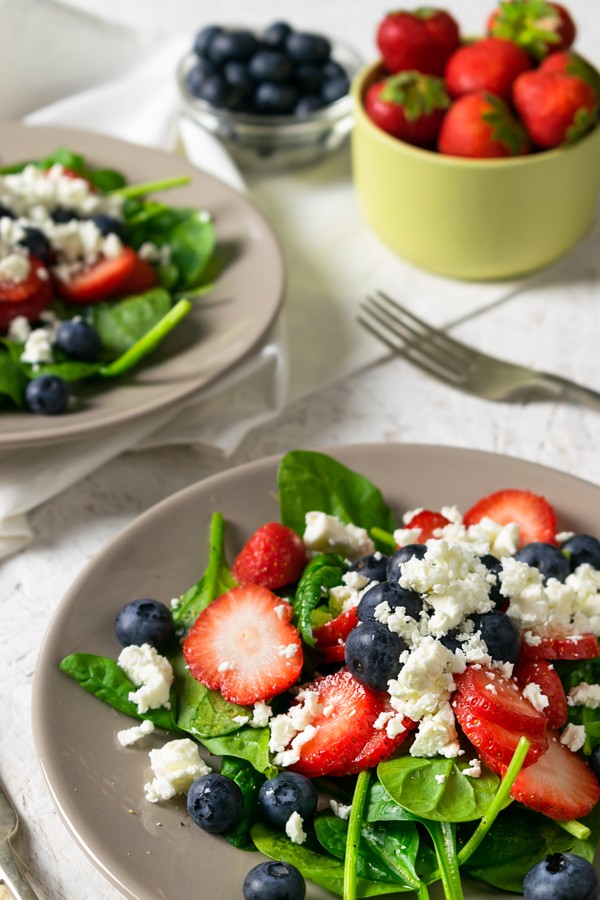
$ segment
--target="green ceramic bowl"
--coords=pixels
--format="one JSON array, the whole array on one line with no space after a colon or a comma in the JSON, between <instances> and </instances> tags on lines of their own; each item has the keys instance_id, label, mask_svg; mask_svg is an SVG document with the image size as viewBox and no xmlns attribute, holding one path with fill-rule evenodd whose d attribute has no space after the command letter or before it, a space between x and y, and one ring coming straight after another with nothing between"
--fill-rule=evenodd
<instances>
[{"instance_id":1,"label":"green ceramic bowl","mask_svg":"<svg viewBox=\"0 0 600 900\"><path fill-rule=\"evenodd\" d=\"M361 69L352 85L355 119L352 135L353 176L362 215L373 232L400 257L423 269L461 280L494 280L518 276L537 270L562 256L584 236L594 222L600 185L600 126L575 145L518 158L495 160L467 160L420 149L391 137L368 120L362 100L369 86L383 76L380 63Z\"/></svg>"}]
</instances>

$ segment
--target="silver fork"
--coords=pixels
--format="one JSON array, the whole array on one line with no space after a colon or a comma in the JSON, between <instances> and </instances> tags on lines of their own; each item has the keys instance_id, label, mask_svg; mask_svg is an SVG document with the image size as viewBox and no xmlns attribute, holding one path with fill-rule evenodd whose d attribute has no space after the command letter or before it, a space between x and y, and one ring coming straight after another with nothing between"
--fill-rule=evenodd
<instances>
[{"instance_id":1,"label":"silver fork","mask_svg":"<svg viewBox=\"0 0 600 900\"><path fill-rule=\"evenodd\" d=\"M600 406L600 393L557 375L506 362L478 351L451 337L442 330L432 327L383 292L378 291L361 304L358 320L363 326L393 350L426 372L446 383L465 392L488 399L498 401L516 397L520 392L541 389L548 391L558 397L564 396Z\"/></svg>"}]
</instances>

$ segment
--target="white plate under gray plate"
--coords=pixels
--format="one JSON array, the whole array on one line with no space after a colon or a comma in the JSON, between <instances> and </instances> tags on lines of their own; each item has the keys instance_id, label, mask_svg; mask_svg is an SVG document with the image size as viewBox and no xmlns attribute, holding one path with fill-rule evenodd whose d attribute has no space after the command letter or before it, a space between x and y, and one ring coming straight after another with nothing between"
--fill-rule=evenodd
<instances>
[{"instance_id":1,"label":"white plate under gray plate","mask_svg":"<svg viewBox=\"0 0 600 900\"><path fill-rule=\"evenodd\" d=\"M168 407L174 408L222 375L256 347L277 316L282 303L284 284L284 266L279 244L266 220L247 198L180 157L96 134L65 128L23 125L15 122L0 122L0 167L16 161L39 158L64 145L82 154L95 166L120 170L132 184L187 175L191 184L154 196L171 205L207 209L214 217L218 243L230 258L216 281L214 292L197 299L189 316L144 363L123 378L99 384L82 383L77 407L66 415L47 417L19 411L0 411L0 447L20 447L66 441L81 438Z\"/></svg>"},{"instance_id":2,"label":"white plate under gray plate","mask_svg":"<svg viewBox=\"0 0 600 900\"><path fill-rule=\"evenodd\" d=\"M70 652L90 652L116 658L120 649L113 632L114 617L122 604L146 595L167 602L200 578L207 560L207 537L211 513L218 509L226 518L229 560L258 525L280 517L275 493L278 458L269 458L222 473L181 491L142 515L89 564L62 602L48 632L36 668L33 693L33 721L37 751L57 809L74 837L91 859L127 897L143 900L240 899L244 874L259 861L259 856L236 850L220 838L203 833L187 816L183 798L156 806L145 801L143 785L149 778L147 749L121 748L115 734L133 721L100 702L59 671L59 661ZM483 495L501 488L523 488L545 495L557 510L560 529L600 534L600 487L552 469L490 453L425 445L372 444L341 447L329 452L345 464L374 480L397 515L418 506L433 508L455 504L464 511ZM465 885L468 900L506 897L473 881ZM310 884L307 900L322 900L333 895ZM152 735L150 745L159 746L168 738Z\"/></svg>"}]
</instances>

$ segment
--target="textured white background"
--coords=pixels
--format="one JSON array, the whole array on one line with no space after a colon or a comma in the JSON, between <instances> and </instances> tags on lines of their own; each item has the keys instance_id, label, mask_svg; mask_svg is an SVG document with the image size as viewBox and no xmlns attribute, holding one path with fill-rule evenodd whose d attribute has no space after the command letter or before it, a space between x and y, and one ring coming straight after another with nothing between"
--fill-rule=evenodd
<instances>
[{"instance_id":1,"label":"textured white background","mask_svg":"<svg viewBox=\"0 0 600 900\"><path fill-rule=\"evenodd\" d=\"M119 896L76 846L55 813L36 761L30 725L31 682L38 648L54 608L86 562L138 514L171 493L223 468L297 447L310 448L367 441L425 442L492 450L550 465L600 484L600 412L565 404L492 404L454 392L426 377L399 359L389 359L288 407L275 423L250 435L231 459L201 455L188 448L154 450L122 456L39 509L31 516L36 538L29 549L0 567L0 775L22 816L23 826L15 845L29 865L32 882L41 897L57 900L111 900ZM297 26L342 35L368 58L375 56L373 33L388 3L357 0L281 0L276 4L261 0L225 0L218 5L188 0L71 0L63 5L39 0L0 0L0 117L15 118L70 93L119 76L155 46L162 34L194 30L211 20L216 9L221 22L240 22L261 27L275 18L287 18ZM556 269L542 275L531 289L455 328L454 333L484 349L526 364L547 368L600 389L598 358L600 311L598 232ZM580 27L579 49L600 64L600 21L596 0L572 0L570 7ZM467 32L477 33L492 5L477 0L454 0L450 7ZM101 10L106 20L78 16L67 6ZM418 306L419 297L410 296L411 304ZM447 293L456 296L455 283Z\"/></svg>"}]
</instances>

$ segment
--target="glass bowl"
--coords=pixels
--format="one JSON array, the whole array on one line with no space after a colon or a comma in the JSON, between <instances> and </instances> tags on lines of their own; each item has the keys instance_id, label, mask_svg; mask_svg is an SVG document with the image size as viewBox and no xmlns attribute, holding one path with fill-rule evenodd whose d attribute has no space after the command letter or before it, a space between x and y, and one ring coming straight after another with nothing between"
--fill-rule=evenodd
<instances>
[{"instance_id":1,"label":"glass bowl","mask_svg":"<svg viewBox=\"0 0 600 900\"><path fill-rule=\"evenodd\" d=\"M353 105L350 93L314 112L303 116L248 114L217 108L191 94L187 84L187 75L198 59L191 51L182 58L177 68L177 79L183 111L192 121L220 139L240 168L271 173L312 164L339 149L346 141L353 126ZM351 47L332 40L331 58L345 69L350 83L363 64L361 57Z\"/></svg>"}]
</instances>

